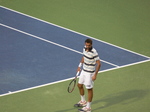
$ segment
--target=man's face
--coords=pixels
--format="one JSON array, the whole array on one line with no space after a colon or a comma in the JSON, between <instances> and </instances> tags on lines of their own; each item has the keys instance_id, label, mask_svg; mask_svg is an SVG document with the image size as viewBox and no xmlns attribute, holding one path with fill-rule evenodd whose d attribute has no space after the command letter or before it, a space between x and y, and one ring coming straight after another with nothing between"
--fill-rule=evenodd
<instances>
[{"instance_id":1,"label":"man's face","mask_svg":"<svg viewBox=\"0 0 150 112\"><path fill-rule=\"evenodd\" d=\"M90 43L85 43L86 48L89 52L89 50L92 46L92 44Z\"/></svg>"}]
</instances>

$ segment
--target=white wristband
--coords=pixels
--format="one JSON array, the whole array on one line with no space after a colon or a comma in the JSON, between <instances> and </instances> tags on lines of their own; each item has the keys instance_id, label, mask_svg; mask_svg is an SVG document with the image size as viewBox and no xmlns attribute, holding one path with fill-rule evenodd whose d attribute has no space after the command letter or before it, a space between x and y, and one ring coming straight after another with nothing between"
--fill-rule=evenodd
<instances>
[{"instance_id":1,"label":"white wristband","mask_svg":"<svg viewBox=\"0 0 150 112\"><path fill-rule=\"evenodd\" d=\"M81 67L82 65L82 63L79 63L78 67Z\"/></svg>"}]
</instances>

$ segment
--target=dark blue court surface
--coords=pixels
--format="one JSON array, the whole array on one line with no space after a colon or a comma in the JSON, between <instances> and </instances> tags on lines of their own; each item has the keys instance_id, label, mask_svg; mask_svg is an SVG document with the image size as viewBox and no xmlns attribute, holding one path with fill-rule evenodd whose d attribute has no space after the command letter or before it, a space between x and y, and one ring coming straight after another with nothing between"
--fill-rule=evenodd
<instances>
[{"instance_id":1,"label":"dark blue court surface","mask_svg":"<svg viewBox=\"0 0 150 112\"><path fill-rule=\"evenodd\" d=\"M83 49L85 39L89 37L76 33L42 21L33 18L4 8L0 7L0 65L0 94L4 94L10 91L16 91L37 86L69 78L74 76L78 65L80 60L82 56L82 47ZM103 42L95 39L93 39L94 46L97 50L101 59L102 64L101 71L111 69L117 67L139 62L149 60L149 57L144 56L130 52ZM46 39L41 41L41 38ZM54 41L54 44L50 43Z\"/></svg>"}]
</instances>

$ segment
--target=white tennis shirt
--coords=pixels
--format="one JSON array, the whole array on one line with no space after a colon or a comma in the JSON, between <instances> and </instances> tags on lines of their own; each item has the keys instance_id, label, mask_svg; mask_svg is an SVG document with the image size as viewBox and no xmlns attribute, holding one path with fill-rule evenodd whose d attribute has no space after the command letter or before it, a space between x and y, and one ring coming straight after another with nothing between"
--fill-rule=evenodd
<instances>
[{"instance_id":1,"label":"white tennis shirt","mask_svg":"<svg viewBox=\"0 0 150 112\"><path fill-rule=\"evenodd\" d=\"M83 68L84 71L92 73L95 72L96 65L96 61L99 60L100 60L100 59L97 52L94 48L90 49L92 50L87 52L85 49L85 46L83 49L83 55L84 59Z\"/></svg>"}]
</instances>

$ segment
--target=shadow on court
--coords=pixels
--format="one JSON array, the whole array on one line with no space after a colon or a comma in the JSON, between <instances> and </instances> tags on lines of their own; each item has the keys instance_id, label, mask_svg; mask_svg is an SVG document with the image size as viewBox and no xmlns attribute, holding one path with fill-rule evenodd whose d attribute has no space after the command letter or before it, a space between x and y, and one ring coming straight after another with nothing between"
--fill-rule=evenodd
<instances>
[{"instance_id":1,"label":"shadow on court","mask_svg":"<svg viewBox=\"0 0 150 112\"><path fill-rule=\"evenodd\" d=\"M125 91L114 94L109 95L99 100L93 101L92 105L99 104L101 105L100 107L94 109L93 107L92 111L94 111L99 110L105 108L115 105L120 104L125 105L130 103L135 102L142 99L148 94L150 93L150 90L131 90L129 91ZM78 110L79 108L72 107L72 108L62 110L54 111L57 112L78 112ZM102 106L102 105L103 104L102 103L106 105Z\"/></svg>"},{"instance_id":2,"label":"shadow on court","mask_svg":"<svg viewBox=\"0 0 150 112\"><path fill-rule=\"evenodd\" d=\"M114 105L119 104L125 105L130 103L135 102L142 99L149 93L150 93L150 90L131 90L129 91L125 91L114 94L109 95L99 100L93 101L92 105L93 103L93 105L96 104L101 103L99 104L104 103L106 104L102 106L95 109L93 109L93 111L109 107Z\"/></svg>"}]
</instances>

